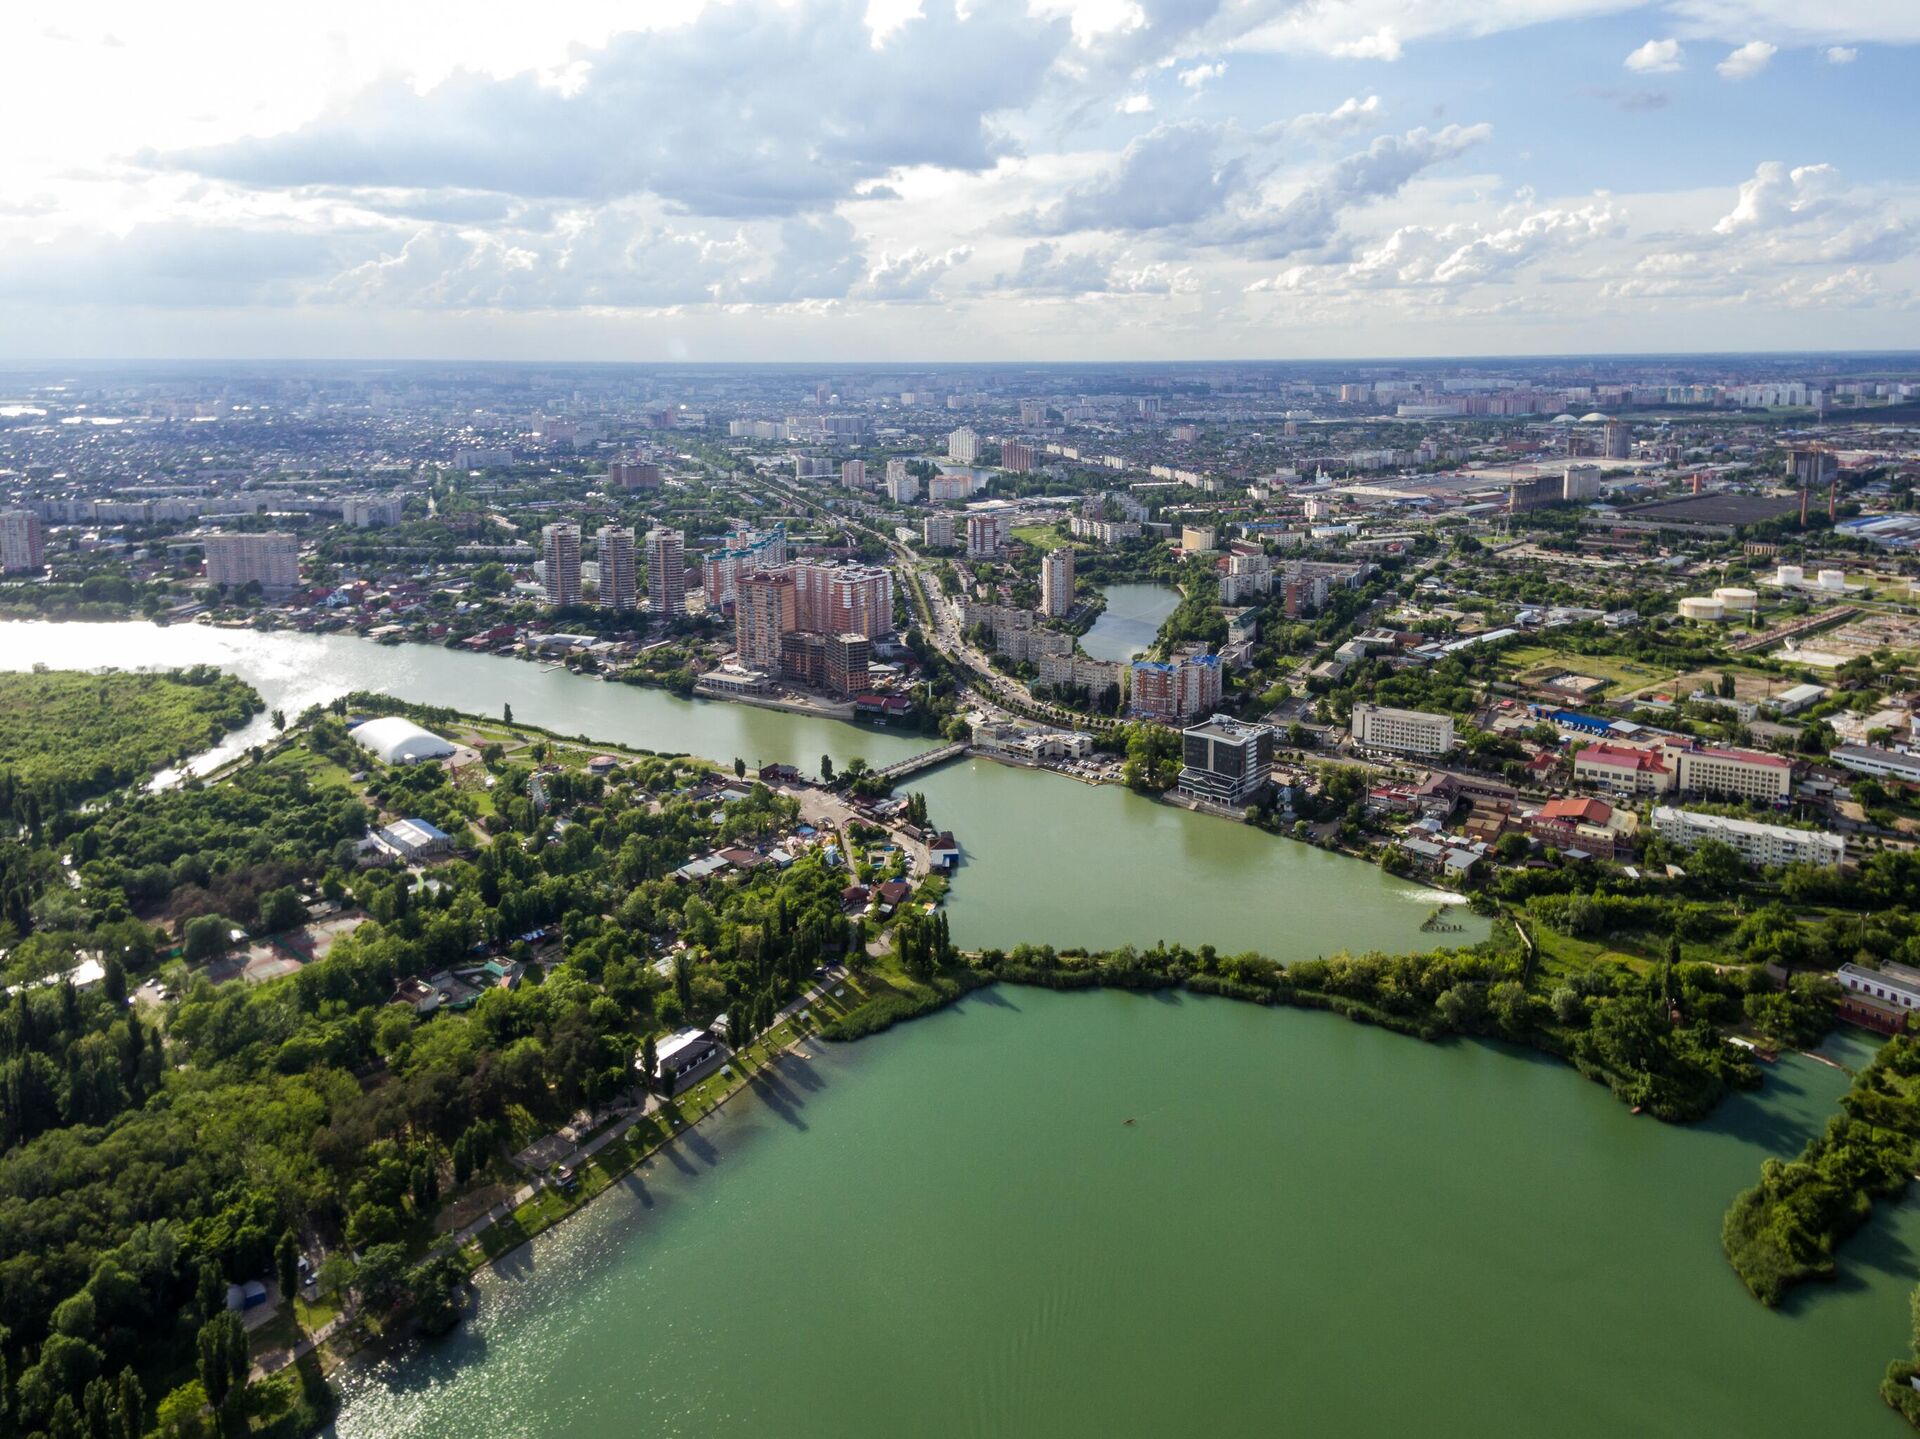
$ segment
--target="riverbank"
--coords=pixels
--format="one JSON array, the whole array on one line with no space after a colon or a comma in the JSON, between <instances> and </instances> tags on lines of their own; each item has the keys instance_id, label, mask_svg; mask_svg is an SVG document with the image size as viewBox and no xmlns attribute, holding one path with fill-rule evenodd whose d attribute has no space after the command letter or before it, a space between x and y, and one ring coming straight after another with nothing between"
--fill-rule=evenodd
<instances>
[{"instance_id":1,"label":"riverbank","mask_svg":"<svg viewBox=\"0 0 1920 1439\"><path fill-rule=\"evenodd\" d=\"M710 688L703 681L704 677L695 681L693 694L703 699L738 703L764 709L848 722L853 720L857 708L850 702L842 703L765 695L735 690Z\"/></svg>"}]
</instances>

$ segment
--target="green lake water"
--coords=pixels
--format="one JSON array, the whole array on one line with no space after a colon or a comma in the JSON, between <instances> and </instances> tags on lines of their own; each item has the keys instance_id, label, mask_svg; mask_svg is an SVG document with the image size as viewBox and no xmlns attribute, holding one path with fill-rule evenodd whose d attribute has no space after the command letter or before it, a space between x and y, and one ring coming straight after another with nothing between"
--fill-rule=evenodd
<instances>
[{"instance_id":1,"label":"green lake water","mask_svg":"<svg viewBox=\"0 0 1920 1439\"><path fill-rule=\"evenodd\" d=\"M1488 923L1457 904L1444 913L1462 932L1423 934L1420 927L1445 896L1358 861L1246 826L1151 800L1117 785L1091 786L1057 774L969 758L913 778L908 785L926 795L932 822L955 833L964 855L946 902L954 937L970 947L1009 947L1021 941L1102 948L1129 943L1145 948L1160 940L1213 944L1224 953L1252 949L1290 959L1377 948L1395 950L1477 942L1488 934Z\"/></svg>"},{"instance_id":2,"label":"green lake water","mask_svg":"<svg viewBox=\"0 0 1920 1439\"><path fill-rule=\"evenodd\" d=\"M1906 1432L1876 1398L1880 1371L1904 1343L1920 1207L1885 1210L1845 1252L1845 1278L1771 1314L1749 1299L1719 1252L1719 1216L1766 1155L1793 1152L1833 1109L1846 1077L1796 1057L1768 1070L1767 1087L1690 1130L1635 1117L1567 1067L1492 1045L1426 1045L1329 1016L1185 998L1001 988L933 1018L787 1068L778 1086L737 1100L687 1142L482 1279L475 1320L438 1346L354 1367L334 1439L452 1439L462 1435L1079 1436L1245 1434L1372 1436L1884 1436ZM1866 1047L1841 1038L1835 1052L1858 1063Z\"/></svg>"},{"instance_id":3,"label":"green lake water","mask_svg":"<svg viewBox=\"0 0 1920 1439\"><path fill-rule=\"evenodd\" d=\"M1152 584L1115 584L1103 588L1106 606L1079 643L1089 656L1104 661L1130 661L1149 647L1157 635L1160 626L1178 604L1181 593L1171 586Z\"/></svg>"},{"instance_id":4,"label":"green lake water","mask_svg":"<svg viewBox=\"0 0 1920 1439\"><path fill-rule=\"evenodd\" d=\"M1225 821L1160 805L1114 787L1091 787L1048 773L970 760L917 775L906 786L927 793L934 823L955 832L964 852L951 900L954 938L967 946L1010 945L1020 940L1101 946L1163 938L1235 951L1254 947L1288 960L1346 948L1406 948L1484 938L1485 922L1457 910L1464 934L1423 935L1420 927L1434 907L1434 897L1369 865ZM778 760L816 773L823 752L842 767L854 755L881 766L940 744L930 737L724 702L680 699L664 691L576 676L561 668L418 645L384 646L352 638L176 625L0 623L0 668L220 665L255 685L269 706L291 714L358 689L493 717L510 704L516 719L573 735L754 766ZM273 735L264 713L204 757L202 764L232 757Z\"/></svg>"}]
</instances>

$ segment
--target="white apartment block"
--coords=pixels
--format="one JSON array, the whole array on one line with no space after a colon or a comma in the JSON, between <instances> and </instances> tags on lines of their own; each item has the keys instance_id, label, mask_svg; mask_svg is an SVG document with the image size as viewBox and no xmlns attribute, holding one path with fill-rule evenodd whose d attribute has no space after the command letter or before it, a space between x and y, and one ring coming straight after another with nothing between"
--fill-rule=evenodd
<instances>
[{"instance_id":1,"label":"white apartment block","mask_svg":"<svg viewBox=\"0 0 1920 1439\"><path fill-rule=\"evenodd\" d=\"M1779 866L1798 862L1828 867L1840 863L1845 853L1844 839L1834 834L1691 811L1665 805L1655 807L1652 813L1653 830L1664 839L1689 849L1703 839L1715 839L1734 848L1750 863L1761 866Z\"/></svg>"},{"instance_id":2,"label":"white apartment block","mask_svg":"<svg viewBox=\"0 0 1920 1439\"><path fill-rule=\"evenodd\" d=\"M964 426L950 433L948 441L948 458L954 462L971 465L976 463L979 455L980 443L978 434L973 429Z\"/></svg>"},{"instance_id":3,"label":"white apartment block","mask_svg":"<svg viewBox=\"0 0 1920 1439\"><path fill-rule=\"evenodd\" d=\"M1451 716L1361 703L1352 707L1351 730L1355 744L1361 747L1418 755L1443 755L1454 746L1454 726Z\"/></svg>"},{"instance_id":4,"label":"white apartment block","mask_svg":"<svg viewBox=\"0 0 1920 1439\"><path fill-rule=\"evenodd\" d=\"M1046 553L1042 558L1040 576L1041 598L1040 611L1051 618L1065 617L1073 607L1074 581L1074 552L1070 546L1062 546Z\"/></svg>"},{"instance_id":5,"label":"white apartment block","mask_svg":"<svg viewBox=\"0 0 1920 1439\"><path fill-rule=\"evenodd\" d=\"M637 607L637 588L635 535L631 528L620 526L603 526L597 532L599 559L598 599L602 607L619 611L634 611Z\"/></svg>"},{"instance_id":6,"label":"white apartment block","mask_svg":"<svg viewBox=\"0 0 1920 1439\"><path fill-rule=\"evenodd\" d=\"M577 606L582 603L581 533L578 525L570 523L555 523L542 528L543 567L542 576L546 601L550 606L559 607Z\"/></svg>"}]
</instances>

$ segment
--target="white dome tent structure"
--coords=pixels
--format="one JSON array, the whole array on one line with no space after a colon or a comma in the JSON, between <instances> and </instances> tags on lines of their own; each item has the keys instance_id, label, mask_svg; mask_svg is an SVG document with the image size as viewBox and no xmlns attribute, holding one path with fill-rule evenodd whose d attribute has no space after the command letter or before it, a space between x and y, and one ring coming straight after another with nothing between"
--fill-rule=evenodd
<instances>
[{"instance_id":1,"label":"white dome tent structure","mask_svg":"<svg viewBox=\"0 0 1920 1439\"><path fill-rule=\"evenodd\" d=\"M366 720L349 731L352 739L387 764L411 764L450 757L456 753L456 745L398 715Z\"/></svg>"}]
</instances>

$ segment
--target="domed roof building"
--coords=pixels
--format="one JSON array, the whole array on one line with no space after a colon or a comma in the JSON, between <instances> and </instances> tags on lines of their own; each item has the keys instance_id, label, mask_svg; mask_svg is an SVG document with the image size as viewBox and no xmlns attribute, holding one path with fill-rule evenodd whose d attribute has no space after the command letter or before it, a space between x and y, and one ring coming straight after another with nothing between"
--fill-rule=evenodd
<instances>
[{"instance_id":1,"label":"domed roof building","mask_svg":"<svg viewBox=\"0 0 1920 1439\"><path fill-rule=\"evenodd\" d=\"M428 760L450 757L457 748L450 742L399 716L387 716L366 721L354 727L349 733L354 740L387 764L413 764Z\"/></svg>"}]
</instances>

